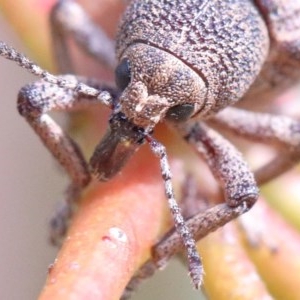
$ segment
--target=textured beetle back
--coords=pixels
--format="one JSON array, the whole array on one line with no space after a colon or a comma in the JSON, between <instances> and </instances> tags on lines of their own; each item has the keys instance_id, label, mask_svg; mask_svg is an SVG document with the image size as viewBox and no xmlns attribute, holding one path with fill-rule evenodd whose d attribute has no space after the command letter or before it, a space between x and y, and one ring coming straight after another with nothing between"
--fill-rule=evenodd
<instances>
[{"instance_id":1,"label":"textured beetle back","mask_svg":"<svg viewBox=\"0 0 300 300\"><path fill-rule=\"evenodd\" d=\"M215 103L212 112L217 111L241 98L247 90L259 72L268 52L268 39L267 30L257 10L251 1L229 0L164 0L142 1L138 0L131 2L121 22L117 39L117 55L119 59L127 47L138 42L149 44L172 54L180 59L200 75L208 88L208 98Z\"/></svg>"}]
</instances>

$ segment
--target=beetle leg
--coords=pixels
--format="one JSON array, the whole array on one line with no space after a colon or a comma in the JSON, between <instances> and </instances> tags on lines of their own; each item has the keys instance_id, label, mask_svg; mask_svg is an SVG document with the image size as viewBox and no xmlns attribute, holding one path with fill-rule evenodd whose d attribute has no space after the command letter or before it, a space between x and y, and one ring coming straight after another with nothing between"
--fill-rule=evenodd
<instances>
[{"instance_id":1,"label":"beetle leg","mask_svg":"<svg viewBox=\"0 0 300 300\"><path fill-rule=\"evenodd\" d=\"M94 23L78 3L72 0L58 0L56 4L52 9L50 17L52 40L55 58L59 68L59 73L73 73L71 60L69 56L66 36L71 35L77 44L87 53L111 69L115 67L115 47L114 43L105 33L101 28Z\"/></svg>"},{"instance_id":2,"label":"beetle leg","mask_svg":"<svg viewBox=\"0 0 300 300\"><path fill-rule=\"evenodd\" d=\"M72 204L78 197L82 188L88 184L91 178L88 165L83 156L80 149L77 145L60 127L47 113L51 111L67 111L81 109L88 106L103 104L113 107L113 100L111 94L106 90L101 89L100 84L90 80L69 75L61 76L55 76L43 70L18 52L4 43L0 41L0 55L8 59L16 62L22 67L37 76L43 79L31 84L27 85L21 89L18 95L18 108L19 112L27 121L41 139L45 145L66 171L71 178L72 184L68 192L66 204L59 211L57 217L52 220L52 225L51 240L55 243L59 241L65 232L67 223L72 213Z\"/></svg>"},{"instance_id":3,"label":"beetle leg","mask_svg":"<svg viewBox=\"0 0 300 300\"><path fill-rule=\"evenodd\" d=\"M237 135L244 137L270 145L272 144L280 148L284 154L280 154L270 162L258 169L255 173L255 177L258 183L259 184L263 184L288 170L300 161L300 123L299 121L289 117L278 115L273 115L266 113L258 113L230 107L224 110L218 114L211 120L212 124L215 124L223 129L227 129Z\"/></svg>"},{"instance_id":4,"label":"beetle leg","mask_svg":"<svg viewBox=\"0 0 300 300\"><path fill-rule=\"evenodd\" d=\"M190 120L189 122L180 124L175 127L184 137L186 141L193 145L198 153L206 160L214 175L220 182L224 189L224 193L226 204L217 205L191 218L187 223L190 230L194 236L195 240L199 240L210 232L225 224L250 209L256 201L258 197L258 189L253 175L239 151L225 139L214 130L199 122ZM156 261L157 265L161 265L182 248L181 242L177 233L173 232L166 235L158 244L153 247L153 259Z\"/></svg>"},{"instance_id":5,"label":"beetle leg","mask_svg":"<svg viewBox=\"0 0 300 300\"><path fill-rule=\"evenodd\" d=\"M18 97L18 109L20 113L24 117L52 154L67 172L70 177L72 182L71 186L68 190L66 200L63 206L62 205L51 221L51 228L50 237L53 244L57 244L65 234L67 226L73 211L75 202L78 198L82 189L90 182L91 177L88 165L79 147L60 127L47 113L51 111L67 111L81 109L88 106L101 104L98 98L87 98L73 89L67 88L61 88L54 84L41 80L24 87L20 90ZM66 75L58 78L60 80L78 80L73 76Z\"/></svg>"},{"instance_id":6,"label":"beetle leg","mask_svg":"<svg viewBox=\"0 0 300 300\"><path fill-rule=\"evenodd\" d=\"M214 175L215 178L219 180L221 185L224 189L226 203L230 207L235 207L246 204L249 210L255 202L258 196L258 189L253 175L241 154L233 145L214 130L210 128L206 125L195 120L191 120L187 123L177 125L176 127L184 137L186 141L190 143L196 150L206 161Z\"/></svg>"},{"instance_id":7,"label":"beetle leg","mask_svg":"<svg viewBox=\"0 0 300 300\"><path fill-rule=\"evenodd\" d=\"M269 33L274 43L278 49L277 49L280 53L288 56L288 59L291 59L293 63L291 63L296 70L295 64L299 64L300 60L299 58L300 48L299 41L300 9L300 5L299 1L287 0L284 1L280 0L271 0L267 1L263 0L255 0L256 4L260 11L268 26ZM298 73L300 71L294 70Z\"/></svg>"},{"instance_id":8,"label":"beetle leg","mask_svg":"<svg viewBox=\"0 0 300 300\"><path fill-rule=\"evenodd\" d=\"M226 204L217 205L193 217L187 221L189 228L197 241L204 236L250 209L256 201L258 197L258 189L252 173L241 155L236 148L215 131L203 124L196 121L189 121L188 123L175 126L188 142L193 145L198 153L205 158L214 175L220 182L224 189L224 193ZM153 257L159 266L161 261L166 261L177 252L182 246L177 233L173 232L166 235L158 244L153 247Z\"/></svg>"},{"instance_id":9,"label":"beetle leg","mask_svg":"<svg viewBox=\"0 0 300 300\"><path fill-rule=\"evenodd\" d=\"M77 92L76 90L65 87L61 88L54 84L41 80L34 83L27 85L20 90L18 97L18 109L20 113L26 120L43 142L44 144L61 165L67 172L71 179L72 183L67 192L66 200L51 221L51 228L50 237L53 244L57 244L65 234L66 230L74 208L74 204L80 195L81 190L90 182L91 177L88 165L79 147L47 113L51 111L65 111L76 110L93 105L99 105L101 102L96 98L87 98ZM59 80L78 80L73 76L66 75L59 77Z\"/></svg>"},{"instance_id":10,"label":"beetle leg","mask_svg":"<svg viewBox=\"0 0 300 300\"><path fill-rule=\"evenodd\" d=\"M226 140L216 132L205 125L195 121L191 121L186 124L180 124L177 127L186 140L194 146L197 152L206 159L216 178L218 178L224 188L226 204L220 204L212 207L189 218L186 223L195 240L199 240L211 232L215 230L241 215L250 209L258 198L258 189L252 173L243 159L241 154ZM176 230L172 228L152 249L152 258L145 263L137 272L126 287L122 299L128 299L137 286L145 279L153 275L156 269L163 268L171 257L178 252L182 250L182 239Z\"/></svg>"}]
</instances>

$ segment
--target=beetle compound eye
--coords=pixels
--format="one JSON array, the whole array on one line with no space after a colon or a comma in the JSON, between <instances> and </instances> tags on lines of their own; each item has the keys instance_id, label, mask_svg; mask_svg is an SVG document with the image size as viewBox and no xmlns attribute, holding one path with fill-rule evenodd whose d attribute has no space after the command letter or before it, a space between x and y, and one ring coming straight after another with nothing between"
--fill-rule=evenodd
<instances>
[{"instance_id":1,"label":"beetle compound eye","mask_svg":"<svg viewBox=\"0 0 300 300\"><path fill-rule=\"evenodd\" d=\"M166 119L173 122L181 122L185 121L190 117L194 110L194 105L192 104L180 104L182 105L177 105L169 109L166 114Z\"/></svg>"},{"instance_id":2,"label":"beetle compound eye","mask_svg":"<svg viewBox=\"0 0 300 300\"><path fill-rule=\"evenodd\" d=\"M127 87L130 82L131 78L131 72L129 62L130 61L126 58L124 58L117 67L115 71L115 79L117 87L122 91Z\"/></svg>"}]
</instances>

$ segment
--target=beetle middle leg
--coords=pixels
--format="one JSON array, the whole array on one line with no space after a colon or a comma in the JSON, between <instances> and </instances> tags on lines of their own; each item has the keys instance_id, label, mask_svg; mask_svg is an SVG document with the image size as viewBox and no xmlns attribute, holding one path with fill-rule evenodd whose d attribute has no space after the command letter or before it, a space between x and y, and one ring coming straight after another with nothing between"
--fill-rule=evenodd
<instances>
[{"instance_id":1,"label":"beetle middle leg","mask_svg":"<svg viewBox=\"0 0 300 300\"><path fill-rule=\"evenodd\" d=\"M277 147L281 153L276 156L273 160L260 168L255 173L255 177L259 185L263 184L280 175L294 166L298 162L300 161L300 121L294 119L286 116L276 115L247 111L241 109L229 107L218 114L210 121L214 124L230 131L239 136L243 137Z\"/></svg>"}]
</instances>

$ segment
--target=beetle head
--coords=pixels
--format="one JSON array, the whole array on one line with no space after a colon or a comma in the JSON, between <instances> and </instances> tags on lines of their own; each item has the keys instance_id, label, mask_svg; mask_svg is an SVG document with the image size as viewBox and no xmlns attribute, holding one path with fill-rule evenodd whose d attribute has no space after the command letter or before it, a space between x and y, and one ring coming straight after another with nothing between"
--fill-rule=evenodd
<instances>
[{"instance_id":1,"label":"beetle head","mask_svg":"<svg viewBox=\"0 0 300 300\"><path fill-rule=\"evenodd\" d=\"M137 43L127 48L124 52L116 69L116 83L118 87L122 92L111 117L110 122L110 126L105 136L98 146L90 162L94 171L100 180L107 180L115 175L144 141L146 136L151 132L155 125L164 119L174 122L181 122L186 120L198 112L202 113L210 109L209 101L207 101L206 96L207 90L204 82L199 75L179 59L167 52L152 46L141 43Z\"/></svg>"},{"instance_id":2,"label":"beetle head","mask_svg":"<svg viewBox=\"0 0 300 300\"><path fill-rule=\"evenodd\" d=\"M131 122L140 127L147 129L151 129L161 120L166 119L172 121L184 121L196 113L205 109L206 87L201 77L188 66L179 59L167 52L152 46L141 43L137 43L130 46L126 49L121 57L120 62L116 70L116 82L118 86L122 91L119 101L120 109Z\"/></svg>"}]
</instances>

